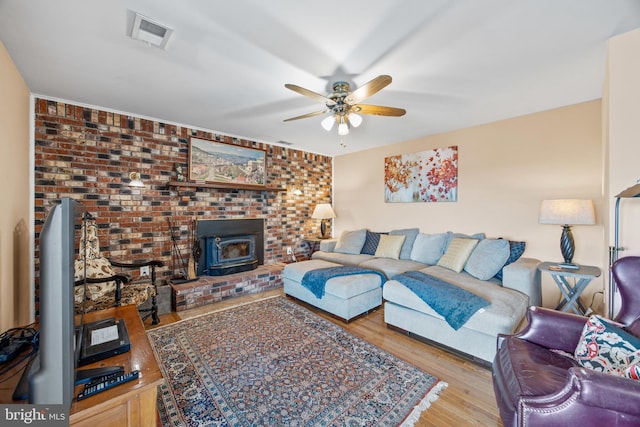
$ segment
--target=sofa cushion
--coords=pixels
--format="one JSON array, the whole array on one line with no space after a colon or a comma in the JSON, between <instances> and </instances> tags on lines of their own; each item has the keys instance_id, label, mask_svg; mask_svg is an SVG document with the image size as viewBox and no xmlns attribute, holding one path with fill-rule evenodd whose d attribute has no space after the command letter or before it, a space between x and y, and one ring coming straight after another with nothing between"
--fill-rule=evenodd
<instances>
[{"instance_id":1,"label":"sofa cushion","mask_svg":"<svg viewBox=\"0 0 640 427\"><path fill-rule=\"evenodd\" d=\"M376 250L379 243L381 233L382 235L387 233L373 232L367 230L366 235L365 242L361 250L361 254L375 255Z\"/></svg>"},{"instance_id":2,"label":"sofa cushion","mask_svg":"<svg viewBox=\"0 0 640 427\"><path fill-rule=\"evenodd\" d=\"M447 233L429 234L420 233L416 238L412 249L410 259L419 262L429 265L435 265L444 254L445 245L447 241Z\"/></svg>"},{"instance_id":3,"label":"sofa cushion","mask_svg":"<svg viewBox=\"0 0 640 427\"><path fill-rule=\"evenodd\" d=\"M444 254L437 263L438 266L444 267L459 273L463 270L465 264L479 241L478 239L461 238L457 237L452 239Z\"/></svg>"},{"instance_id":4,"label":"sofa cushion","mask_svg":"<svg viewBox=\"0 0 640 427\"><path fill-rule=\"evenodd\" d=\"M620 376L625 376L626 371L630 366L640 362L640 338L636 337L597 315L593 315L586 322L574 354L577 362L583 367Z\"/></svg>"},{"instance_id":5,"label":"sofa cushion","mask_svg":"<svg viewBox=\"0 0 640 427\"><path fill-rule=\"evenodd\" d=\"M366 229L360 229L362 230L348 231L344 231L341 235L336 244L335 248L335 252L346 254L360 254L366 239Z\"/></svg>"},{"instance_id":6,"label":"sofa cushion","mask_svg":"<svg viewBox=\"0 0 640 427\"><path fill-rule=\"evenodd\" d=\"M313 253L311 258L314 260L322 260L339 264L346 265L356 266L362 264L360 263L376 258L372 255L362 254L346 254L334 252L318 251Z\"/></svg>"},{"instance_id":7,"label":"sofa cushion","mask_svg":"<svg viewBox=\"0 0 640 427\"><path fill-rule=\"evenodd\" d=\"M528 307L528 299L526 295L520 292L503 287L493 280L482 282L465 272L457 273L449 269L438 266L431 266L418 270L446 281L488 300L491 304L472 316L463 327L478 332L495 337L498 333L511 334L523 318ZM440 315L414 293L399 282L391 279L385 283L383 290L384 299L398 305L438 318L443 319Z\"/></svg>"},{"instance_id":8,"label":"sofa cushion","mask_svg":"<svg viewBox=\"0 0 640 427\"><path fill-rule=\"evenodd\" d=\"M508 241L499 239L482 239L477 245L464 266L464 270L473 276L481 280L487 280L495 276L502 268L509 257L510 251Z\"/></svg>"},{"instance_id":9,"label":"sofa cushion","mask_svg":"<svg viewBox=\"0 0 640 427\"><path fill-rule=\"evenodd\" d=\"M387 278L391 278L396 275L409 271L424 269L425 264L410 260L393 259L385 258L373 258L373 259L365 261L359 264L360 267L373 269L384 273Z\"/></svg>"},{"instance_id":10,"label":"sofa cushion","mask_svg":"<svg viewBox=\"0 0 640 427\"><path fill-rule=\"evenodd\" d=\"M322 260L308 260L299 262L287 264L284 269L283 274L283 278L289 279L298 283L301 283L303 276L309 271L323 268L338 267L340 264L329 262Z\"/></svg>"},{"instance_id":11,"label":"sofa cushion","mask_svg":"<svg viewBox=\"0 0 640 427\"><path fill-rule=\"evenodd\" d=\"M408 229L403 229L393 230L388 233L391 235L404 235L405 239L400 253L400 259L404 259L406 260L410 259L412 249L415 240L419 232L419 228L412 228Z\"/></svg>"},{"instance_id":12,"label":"sofa cushion","mask_svg":"<svg viewBox=\"0 0 640 427\"><path fill-rule=\"evenodd\" d=\"M495 276L497 279L502 281L503 277L503 271L504 267L518 260L523 254L526 246L525 242L517 241L508 241L510 249L510 254L502 269L501 268Z\"/></svg>"},{"instance_id":13,"label":"sofa cushion","mask_svg":"<svg viewBox=\"0 0 640 427\"><path fill-rule=\"evenodd\" d=\"M381 235L379 243L375 253L375 257L398 259L400 258L401 249L406 238L406 236L402 235Z\"/></svg>"}]
</instances>

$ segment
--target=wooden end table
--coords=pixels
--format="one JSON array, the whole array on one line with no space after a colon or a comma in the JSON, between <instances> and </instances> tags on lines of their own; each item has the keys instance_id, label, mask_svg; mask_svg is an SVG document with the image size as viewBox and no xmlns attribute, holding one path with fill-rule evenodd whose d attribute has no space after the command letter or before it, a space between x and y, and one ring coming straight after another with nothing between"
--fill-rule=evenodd
<instances>
[{"instance_id":1,"label":"wooden end table","mask_svg":"<svg viewBox=\"0 0 640 427\"><path fill-rule=\"evenodd\" d=\"M586 315L587 310L581 302L579 298L582 293L593 279L600 276L601 272L600 267L579 265L577 269L561 268L558 263L550 262L543 262L537 267L540 271L551 275L554 281L562 293L563 299L554 309L566 312L571 310L575 313L581 315ZM569 279L574 279L574 285L570 283Z\"/></svg>"}]
</instances>

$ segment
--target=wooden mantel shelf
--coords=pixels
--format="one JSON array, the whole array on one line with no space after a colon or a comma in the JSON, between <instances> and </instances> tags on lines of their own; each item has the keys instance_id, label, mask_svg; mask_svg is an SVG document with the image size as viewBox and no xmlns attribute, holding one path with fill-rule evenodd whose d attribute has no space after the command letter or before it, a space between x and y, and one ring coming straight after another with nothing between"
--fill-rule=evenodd
<instances>
[{"instance_id":1,"label":"wooden mantel shelf","mask_svg":"<svg viewBox=\"0 0 640 427\"><path fill-rule=\"evenodd\" d=\"M171 187L177 187L192 188L199 187L203 188L224 189L239 189L260 191L279 192L286 191L286 189L259 185L245 184L231 183L227 184L223 183L202 183L190 181L171 181L167 184Z\"/></svg>"}]
</instances>

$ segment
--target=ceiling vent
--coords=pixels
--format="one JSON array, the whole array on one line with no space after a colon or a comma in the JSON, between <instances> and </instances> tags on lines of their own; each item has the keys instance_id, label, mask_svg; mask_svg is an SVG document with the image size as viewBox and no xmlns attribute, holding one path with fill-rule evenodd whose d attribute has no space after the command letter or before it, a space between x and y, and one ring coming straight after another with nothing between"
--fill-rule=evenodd
<instances>
[{"instance_id":1,"label":"ceiling vent","mask_svg":"<svg viewBox=\"0 0 640 427\"><path fill-rule=\"evenodd\" d=\"M173 29L165 26L151 19L137 13L136 12L133 24L131 36L134 39L143 41L150 45L165 49L170 38L173 33Z\"/></svg>"}]
</instances>

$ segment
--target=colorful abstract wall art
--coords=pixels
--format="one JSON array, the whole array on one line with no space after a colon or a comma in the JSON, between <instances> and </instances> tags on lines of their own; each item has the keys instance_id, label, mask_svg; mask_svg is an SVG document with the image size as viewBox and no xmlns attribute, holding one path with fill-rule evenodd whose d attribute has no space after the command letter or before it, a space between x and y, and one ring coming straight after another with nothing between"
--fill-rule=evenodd
<instances>
[{"instance_id":1,"label":"colorful abstract wall art","mask_svg":"<svg viewBox=\"0 0 640 427\"><path fill-rule=\"evenodd\" d=\"M415 202L457 202L458 170L458 146L445 147L422 152L386 157L384 166L385 202L392 203Z\"/></svg>"}]
</instances>

